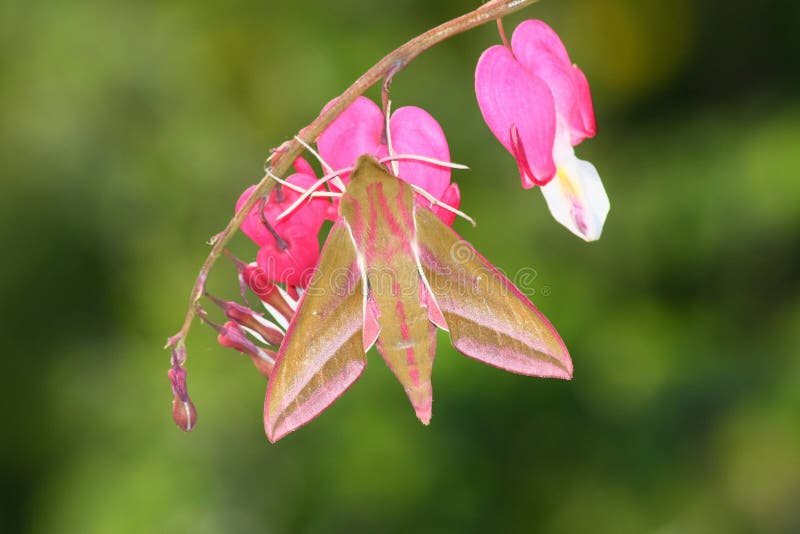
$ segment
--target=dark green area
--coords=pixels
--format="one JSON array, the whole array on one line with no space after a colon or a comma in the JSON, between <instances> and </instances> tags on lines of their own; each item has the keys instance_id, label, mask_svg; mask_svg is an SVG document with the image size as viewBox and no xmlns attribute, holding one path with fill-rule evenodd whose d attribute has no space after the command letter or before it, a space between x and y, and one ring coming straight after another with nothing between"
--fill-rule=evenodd
<instances>
[{"instance_id":1,"label":"dark green area","mask_svg":"<svg viewBox=\"0 0 800 534\"><path fill-rule=\"evenodd\" d=\"M197 430L186 436L171 423L165 338L177 329L209 236L223 227L241 190L258 179L268 149L295 133L364 69L407 38L472 7L478 2L411 0L388 2L96 2L6 2L0 9L0 243L0 324L5 342L2 379L4 434L0 443L2 532L142 533L307 532L787 533L800 531L800 42L800 10L794 2L570 0L544 2L507 22L509 33L522 17L540 17L555 27L592 84L600 134L577 148L578 155L597 165L613 204L602 240L587 246L551 219L539 191L521 191L515 164L486 129L475 104L472 75L480 51L498 39L491 25L434 48L394 80L394 106L421 105L441 121L455 159L473 168L457 174L465 210L480 222L476 230L459 221L456 228L507 273L533 267L537 275L526 289L563 335L575 361L575 380L564 383L510 375L455 354L442 335L434 373L434 417L429 428L420 425L390 372L375 353L363 378L321 418L275 445L267 444L261 420L265 383L245 358L216 345L212 332L197 325L189 341L189 387L200 413ZM235 296L233 269L221 263L210 284L219 295ZM245 258L255 252L242 237L233 247Z\"/></svg>"}]
</instances>

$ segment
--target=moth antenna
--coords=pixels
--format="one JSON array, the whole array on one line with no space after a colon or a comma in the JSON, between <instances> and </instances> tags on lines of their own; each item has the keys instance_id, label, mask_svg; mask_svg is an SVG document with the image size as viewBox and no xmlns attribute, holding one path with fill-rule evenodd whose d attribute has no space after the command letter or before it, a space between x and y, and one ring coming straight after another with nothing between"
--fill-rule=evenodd
<instances>
[{"instance_id":1,"label":"moth antenna","mask_svg":"<svg viewBox=\"0 0 800 534\"><path fill-rule=\"evenodd\" d=\"M332 181L333 185L337 187L341 191L345 191L345 186L341 179L331 166L327 163L315 149L298 136L294 136L295 139L318 160L320 164L326 172L326 174L337 174ZM347 172L341 169L338 173Z\"/></svg>"},{"instance_id":2,"label":"moth antenna","mask_svg":"<svg viewBox=\"0 0 800 534\"><path fill-rule=\"evenodd\" d=\"M294 136L294 139L299 143L318 160L321 165L326 171L326 173L330 173L334 170L321 156L314 148L298 136Z\"/></svg>"},{"instance_id":3,"label":"moth antenna","mask_svg":"<svg viewBox=\"0 0 800 534\"><path fill-rule=\"evenodd\" d=\"M420 161L447 168L463 170L469 170L469 167L465 165L420 155L414 154L402 154L398 155L392 155L378 160L383 163L390 161L394 162L396 160L407 160Z\"/></svg>"},{"instance_id":4,"label":"moth antenna","mask_svg":"<svg viewBox=\"0 0 800 534\"><path fill-rule=\"evenodd\" d=\"M351 167L343 169L326 175L317 180L312 186L307 189L283 212L276 217L276 221L279 221L291 214L296 209L307 199L321 186L335 177L338 177L338 174L344 172L350 172L354 169Z\"/></svg>"},{"instance_id":5,"label":"moth antenna","mask_svg":"<svg viewBox=\"0 0 800 534\"><path fill-rule=\"evenodd\" d=\"M466 220L471 223L473 227L477 226L476 221L463 212L441 201L422 188L413 184L408 184L411 188L422 196L432 204L430 206L437 205L450 212Z\"/></svg>"},{"instance_id":6,"label":"moth antenna","mask_svg":"<svg viewBox=\"0 0 800 534\"><path fill-rule=\"evenodd\" d=\"M390 161L392 170L394 175L398 177L399 169L396 159L393 159L395 155L392 142L390 126L391 109L392 103L390 99L387 98L385 110L385 132L387 141L387 145L389 157L388 161Z\"/></svg>"},{"instance_id":7,"label":"moth antenna","mask_svg":"<svg viewBox=\"0 0 800 534\"><path fill-rule=\"evenodd\" d=\"M340 176L337 174L332 178L331 183L341 192L345 192L343 191L347 188L346 187ZM345 172L347 171L340 170L339 173Z\"/></svg>"},{"instance_id":8,"label":"moth antenna","mask_svg":"<svg viewBox=\"0 0 800 534\"><path fill-rule=\"evenodd\" d=\"M291 190L302 194L303 193L307 192L307 189L289 182L274 175L271 171L267 170L267 174L274 180L283 186ZM317 191L313 191L310 196L312 198L338 198L342 196L342 192Z\"/></svg>"},{"instance_id":9,"label":"moth antenna","mask_svg":"<svg viewBox=\"0 0 800 534\"><path fill-rule=\"evenodd\" d=\"M345 192L343 191L347 188L339 175L340 174L347 171L343 170L339 170L333 177L329 183L333 185L341 192Z\"/></svg>"},{"instance_id":10,"label":"moth antenna","mask_svg":"<svg viewBox=\"0 0 800 534\"><path fill-rule=\"evenodd\" d=\"M306 190L300 186L291 183L279 177L270 171L269 167L265 169L267 175L275 181L285 187L293 191L297 192L302 193L306 192Z\"/></svg>"}]
</instances>

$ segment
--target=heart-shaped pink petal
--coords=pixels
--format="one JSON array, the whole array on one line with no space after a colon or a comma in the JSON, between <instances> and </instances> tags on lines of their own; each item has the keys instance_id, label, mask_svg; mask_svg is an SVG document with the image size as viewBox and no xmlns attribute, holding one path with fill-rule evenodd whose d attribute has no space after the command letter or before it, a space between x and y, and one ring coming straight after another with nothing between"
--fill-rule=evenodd
<instances>
[{"instance_id":1,"label":"heart-shaped pink petal","mask_svg":"<svg viewBox=\"0 0 800 534\"><path fill-rule=\"evenodd\" d=\"M267 202L258 202L242 222L241 229L252 241L261 246L274 241L273 236L265 226L257 208L261 206L263 217L280 236L289 226L298 225L307 228L309 232L316 234L327 217L330 203L326 198L315 198L300 206L294 212L277 222L277 217L285 211L302 194L285 186L272 190ZM308 188L316 182L316 178L310 175L297 173L287 178L288 182L304 189ZM251 186L243 192L236 204L237 211L249 198L256 186Z\"/></svg>"},{"instance_id":2,"label":"heart-shaped pink petal","mask_svg":"<svg viewBox=\"0 0 800 534\"><path fill-rule=\"evenodd\" d=\"M453 181L448 187L441 196L440 200L446 204L456 209L459 208L461 199L460 190L457 184ZM434 212L443 222L449 226L452 226L456 218L456 214L438 205L437 205L432 208Z\"/></svg>"},{"instance_id":3,"label":"heart-shaped pink petal","mask_svg":"<svg viewBox=\"0 0 800 534\"><path fill-rule=\"evenodd\" d=\"M318 139L317 144L321 157L335 170L345 168L353 165L359 156L366 154L377 155L382 142L384 126L383 114L378 106L371 100L363 96L358 98L338 117L328 126ZM332 105L333 101L326 105L323 111Z\"/></svg>"},{"instance_id":4,"label":"heart-shaped pink petal","mask_svg":"<svg viewBox=\"0 0 800 534\"><path fill-rule=\"evenodd\" d=\"M428 112L418 107L409 106L397 109L392 115L389 124L393 149L396 154L413 154L450 162L450 153L446 138L440 125ZM451 172L449 168L440 166L430 163L408 160L398 160L398 175L405 181L423 188L436 198L440 198L449 185Z\"/></svg>"},{"instance_id":5,"label":"heart-shaped pink petal","mask_svg":"<svg viewBox=\"0 0 800 534\"><path fill-rule=\"evenodd\" d=\"M556 167L553 158L553 146L556 130L556 112L552 95L546 83L524 69L507 48L498 45L491 47L482 54L476 68L475 88L479 106L486 123L497 138L510 152L514 153L510 134L512 126L515 126L526 156L528 169L538 182L546 182L555 175Z\"/></svg>"},{"instance_id":6,"label":"heart-shaped pink petal","mask_svg":"<svg viewBox=\"0 0 800 534\"><path fill-rule=\"evenodd\" d=\"M564 120L570 131L573 146L595 133L594 115L588 83L585 76L577 67L573 65L559 36L544 22L537 20L527 20L520 24L513 33L511 44L514 56L527 71L545 82L549 87L553 97L557 114Z\"/></svg>"},{"instance_id":7,"label":"heart-shaped pink petal","mask_svg":"<svg viewBox=\"0 0 800 534\"><path fill-rule=\"evenodd\" d=\"M307 287L319 257L320 249L316 233L312 233L306 228L300 225L287 227L281 236L287 246L282 250L274 239L262 246L258 252L256 260L259 267L263 269L269 279L281 283L303 287Z\"/></svg>"}]
</instances>

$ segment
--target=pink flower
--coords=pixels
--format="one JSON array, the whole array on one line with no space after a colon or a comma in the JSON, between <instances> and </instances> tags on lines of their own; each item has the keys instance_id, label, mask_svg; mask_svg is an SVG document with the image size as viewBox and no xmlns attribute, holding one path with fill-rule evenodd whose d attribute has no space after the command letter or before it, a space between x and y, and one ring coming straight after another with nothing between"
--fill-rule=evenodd
<instances>
[{"instance_id":1,"label":"pink flower","mask_svg":"<svg viewBox=\"0 0 800 534\"><path fill-rule=\"evenodd\" d=\"M359 96L320 136L317 143L322 158L335 169L351 167L362 154L370 154L379 158L388 156L390 140L393 154L412 154L450 162L449 148L444 134L438 122L426 111L417 107L402 107L393 112L389 121L389 139L385 135L385 118L380 108L368 98ZM434 197L455 208L460 205L460 192L456 184L450 182L451 174L450 169L430 163L400 159L397 163L398 176L405 181L424 189ZM454 214L438 206L433 209L447 224L453 224ZM419 203L427 203L422 197L418 197Z\"/></svg>"},{"instance_id":2,"label":"pink flower","mask_svg":"<svg viewBox=\"0 0 800 534\"><path fill-rule=\"evenodd\" d=\"M241 230L254 242L261 247L257 257L258 264L263 269L270 280L291 285L305 287L318 260L320 251L317 235L329 211L330 202L323 198L316 198L302 205L284 219L277 221L277 217L290 206L301 194L285 186L272 191L267 202L257 203L242 223ZM298 172L288 177L287 181L302 188L308 188L317 181L309 164L300 158L295 164L295 168ZM248 200L256 186L252 186L243 192L236 204L237 210Z\"/></svg>"},{"instance_id":3,"label":"pink flower","mask_svg":"<svg viewBox=\"0 0 800 534\"><path fill-rule=\"evenodd\" d=\"M591 163L577 159L572 148L597 132L588 82L579 68L573 65L558 35L546 24L537 20L529 20L520 24L513 33L510 49L501 45L492 46L482 54L477 64L475 86L479 107L491 131L517 160L524 189L540 186L551 213L557 221L587 241L599 239L610 204L597 171Z\"/></svg>"},{"instance_id":4,"label":"pink flower","mask_svg":"<svg viewBox=\"0 0 800 534\"><path fill-rule=\"evenodd\" d=\"M292 286L307 287L319 258L320 248L317 236L319 228L313 229L304 225L295 224L281 229L281 241L272 240L261 247L256 257L257 264L265 273L268 279Z\"/></svg>"},{"instance_id":5,"label":"pink flower","mask_svg":"<svg viewBox=\"0 0 800 534\"><path fill-rule=\"evenodd\" d=\"M283 229L298 225L306 227L312 232L316 234L326 217L329 202L323 198L317 198L302 206L281 221L276 221L277 216L287 209L301 194L287 187L280 187L272 190L267 202L262 203L263 217L279 235ZM241 228L244 233L260 247L268 243L274 243L275 237L263 223L262 217L257 210L258 202L242 223ZM317 179L309 165L304 160L298 160L295 166L301 168L307 172L298 172L289 176L287 181L301 188L307 188L314 184ZM251 186L243 192L236 204L237 211L249 198L256 186Z\"/></svg>"},{"instance_id":6,"label":"pink flower","mask_svg":"<svg viewBox=\"0 0 800 534\"><path fill-rule=\"evenodd\" d=\"M448 205L458 210L460 203L460 190L458 185L453 181L443 193L439 200ZM456 217L455 213L438 205L434 205L432 210L444 223L450 226L454 223Z\"/></svg>"}]
</instances>

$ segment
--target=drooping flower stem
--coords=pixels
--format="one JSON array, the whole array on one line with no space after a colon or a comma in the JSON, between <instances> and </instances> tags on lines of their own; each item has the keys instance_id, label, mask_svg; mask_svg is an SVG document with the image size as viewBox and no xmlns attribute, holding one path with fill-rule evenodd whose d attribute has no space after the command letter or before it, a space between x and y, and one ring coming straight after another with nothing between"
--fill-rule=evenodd
<instances>
[{"instance_id":1,"label":"drooping flower stem","mask_svg":"<svg viewBox=\"0 0 800 534\"><path fill-rule=\"evenodd\" d=\"M502 43L507 49L511 50L511 46L507 37L503 24L502 19L497 18L497 22L498 32L501 39Z\"/></svg>"},{"instance_id":2,"label":"drooping flower stem","mask_svg":"<svg viewBox=\"0 0 800 534\"><path fill-rule=\"evenodd\" d=\"M298 137L310 144L359 96L381 80L389 80L425 50L453 36L508 15L537 2L539 0L490 0L473 11L444 23L410 40L387 55L367 71L339 96L335 103L299 132ZM207 279L211 269L246 216L260 199L268 196L276 182L266 173L251 195L230 220L225 229L212 239L212 248L201 268L191 292L188 310L182 326L178 333L168 339L166 347L184 346L185 339L197 313L197 303L204 293ZM296 138L284 142L269 160L270 172L279 177L283 177L297 157L302 154L304 147Z\"/></svg>"}]
</instances>

